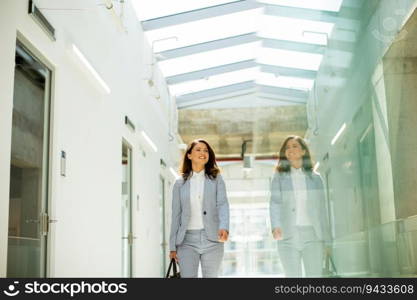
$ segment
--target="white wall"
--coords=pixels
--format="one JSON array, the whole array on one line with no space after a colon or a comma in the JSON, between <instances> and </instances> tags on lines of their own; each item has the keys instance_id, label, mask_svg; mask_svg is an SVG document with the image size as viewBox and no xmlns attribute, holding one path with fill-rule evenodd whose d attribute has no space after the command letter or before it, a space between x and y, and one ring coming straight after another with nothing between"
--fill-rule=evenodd
<instances>
[{"instance_id":1,"label":"white wall","mask_svg":"<svg viewBox=\"0 0 417 300\"><path fill-rule=\"evenodd\" d=\"M57 31L57 41L51 41L27 13L27 0L1 0L0 5L0 34L2 41L0 48L0 143L1 147L0 164L0 276L6 276L11 122L13 99L14 53L17 34L55 73L52 100L51 178L50 217L59 221L52 226L50 246L51 264L49 277L121 277L121 185L122 175L121 160L122 138L132 145L134 166L133 173L134 233L136 237L134 251L134 277L160 276L160 270L154 267L162 260L159 250L159 195L158 186L160 172L172 179L171 173L160 169L160 157L169 165L177 165L178 153L176 140L168 142L168 115L170 100L163 82L159 79L160 99L155 99L145 80L145 70L149 63L149 47L132 8L128 4L124 13L124 22L127 32L120 31L109 12L95 0L66 2L65 6L85 8L79 11L41 10ZM77 45L111 89L111 94L107 95L98 88L91 76L76 60L70 48L72 43ZM59 176L59 154L62 149L67 152L67 174L66 178ZM140 134L140 129L144 129L158 147L157 154L150 148ZM38 0L38 6L46 8L59 6L55 0ZM125 114L136 124L136 131L132 132L124 123ZM139 195L139 209L136 204L136 195Z\"/></svg>"}]
</instances>

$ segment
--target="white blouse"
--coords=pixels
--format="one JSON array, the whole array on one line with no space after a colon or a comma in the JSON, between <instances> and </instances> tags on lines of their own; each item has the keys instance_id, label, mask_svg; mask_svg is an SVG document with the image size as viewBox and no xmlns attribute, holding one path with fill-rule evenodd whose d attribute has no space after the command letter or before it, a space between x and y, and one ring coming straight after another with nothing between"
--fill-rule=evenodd
<instances>
[{"instance_id":1,"label":"white blouse","mask_svg":"<svg viewBox=\"0 0 417 300\"><path fill-rule=\"evenodd\" d=\"M307 211L307 194L306 179L306 175L301 168L295 168L291 167L291 175L294 193L296 204L296 226L313 226Z\"/></svg>"},{"instance_id":2,"label":"white blouse","mask_svg":"<svg viewBox=\"0 0 417 300\"><path fill-rule=\"evenodd\" d=\"M202 208L204 192L205 171L204 169L198 173L193 171L190 181L190 197L191 211L191 215L187 229L190 230L196 230L204 228L202 212Z\"/></svg>"}]
</instances>

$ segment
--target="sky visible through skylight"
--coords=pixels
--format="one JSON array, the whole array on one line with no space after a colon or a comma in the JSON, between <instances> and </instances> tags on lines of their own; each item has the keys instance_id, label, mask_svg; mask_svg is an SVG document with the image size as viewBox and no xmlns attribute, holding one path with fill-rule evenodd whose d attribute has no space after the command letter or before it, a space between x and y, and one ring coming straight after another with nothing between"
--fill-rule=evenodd
<instances>
[{"instance_id":1,"label":"sky visible through skylight","mask_svg":"<svg viewBox=\"0 0 417 300\"><path fill-rule=\"evenodd\" d=\"M326 46L334 28L334 24L279 16L263 15L263 8L256 8L226 15L165 27L159 29L147 31L146 35L154 53L195 45L255 32L259 38L266 38L276 40ZM192 72L252 59L262 64L305 70L318 71L323 58L322 54L280 49L262 47L262 42L258 41L199 53L160 61L158 64L165 77ZM211 76L169 86L172 95L181 95L251 80L263 85L310 90L315 81L310 79L286 77L260 72L260 68L250 68L242 70ZM135 7L139 20L147 20L212 6L230 3L236 1L213 0L208 1L192 0L163 1L159 0L148 1L140 0L131 0ZM335 12L339 11L343 0L260 0L262 3Z\"/></svg>"}]
</instances>

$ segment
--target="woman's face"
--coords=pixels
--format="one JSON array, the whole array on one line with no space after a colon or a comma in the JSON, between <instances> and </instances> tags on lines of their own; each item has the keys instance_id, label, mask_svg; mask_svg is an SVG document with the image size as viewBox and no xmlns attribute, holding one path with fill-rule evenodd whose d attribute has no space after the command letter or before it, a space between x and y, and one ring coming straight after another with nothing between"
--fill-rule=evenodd
<instances>
[{"instance_id":1,"label":"woman's face","mask_svg":"<svg viewBox=\"0 0 417 300\"><path fill-rule=\"evenodd\" d=\"M191 161L194 164L200 165L204 165L208 162L209 158L209 153L206 144L199 142L201 143L197 143L193 148L190 154L187 154L187 156Z\"/></svg>"},{"instance_id":2,"label":"woman's face","mask_svg":"<svg viewBox=\"0 0 417 300\"><path fill-rule=\"evenodd\" d=\"M290 139L286 144L285 153L286 156L289 161L296 161L302 159L302 158L305 154L305 150L303 150L299 142L294 139Z\"/></svg>"}]
</instances>

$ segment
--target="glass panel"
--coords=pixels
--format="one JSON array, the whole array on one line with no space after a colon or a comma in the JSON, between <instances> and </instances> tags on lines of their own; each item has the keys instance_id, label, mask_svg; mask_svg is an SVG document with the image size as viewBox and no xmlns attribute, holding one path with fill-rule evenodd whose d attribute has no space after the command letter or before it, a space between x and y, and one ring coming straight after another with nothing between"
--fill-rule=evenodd
<instances>
[{"instance_id":1,"label":"glass panel","mask_svg":"<svg viewBox=\"0 0 417 300\"><path fill-rule=\"evenodd\" d=\"M159 52L175 48L185 47L190 45L202 43L226 38L253 32L256 32L259 25L258 18L260 15L260 9L255 9L221 16L204 19L197 21L167 27L155 30L147 31L146 34L155 52Z\"/></svg>"},{"instance_id":2,"label":"glass panel","mask_svg":"<svg viewBox=\"0 0 417 300\"><path fill-rule=\"evenodd\" d=\"M193 10L201 9L212 6L219 5L231 2L235 2L235 0L232 1L228 0L186 0L171 2L164 0L159 0L150 2L142 3L145 1L139 0L131 1L140 20L147 20L156 18L180 13Z\"/></svg>"},{"instance_id":3,"label":"glass panel","mask_svg":"<svg viewBox=\"0 0 417 300\"><path fill-rule=\"evenodd\" d=\"M204 79L186 82L180 84L170 85L170 91L172 95L179 95L196 92L202 90L211 89L227 85L254 80L258 77L259 68L247 68L249 69L232 72L229 72L219 75L210 76Z\"/></svg>"},{"instance_id":4,"label":"glass panel","mask_svg":"<svg viewBox=\"0 0 417 300\"><path fill-rule=\"evenodd\" d=\"M335 11L335 12L339 11L343 0L260 0L260 2L265 3L278 5L295 7L319 10L331 11Z\"/></svg>"},{"instance_id":5,"label":"glass panel","mask_svg":"<svg viewBox=\"0 0 417 300\"><path fill-rule=\"evenodd\" d=\"M160 62L159 65L165 77L200 70L232 63L243 61L255 58L255 52L258 43L249 43L238 46L230 47L213 51L209 51L187 56Z\"/></svg>"},{"instance_id":6,"label":"glass panel","mask_svg":"<svg viewBox=\"0 0 417 300\"><path fill-rule=\"evenodd\" d=\"M258 57L257 61L262 64L273 65L291 68L303 69L308 70L318 70L322 61L323 55L319 54L306 53L302 52L291 51L279 49L264 48L260 48L258 52Z\"/></svg>"},{"instance_id":7,"label":"glass panel","mask_svg":"<svg viewBox=\"0 0 417 300\"><path fill-rule=\"evenodd\" d=\"M417 15L413 1L334 1L325 3L317 1L265 1L282 5L323 10L327 12L314 12L303 9L290 9L301 18L297 21L282 17L266 17L269 32L259 29L259 36L286 40L286 42L268 41L269 45L277 48L262 48L262 41L249 51L262 66L255 79L258 84L285 88L263 89L245 94L234 93L204 98L203 93L194 101L202 104L178 109L179 131L183 141L187 143L197 138L206 138L215 151L225 180L230 204L230 240L226 243L222 272L224 277L267 276L279 277L295 275L299 277L312 276L312 270L320 276L365 277L417 277L417 271L417 186L416 182L417 117L416 85L417 75ZM310 177L308 158L301 148L302 158L294 159L294 153L279 153L288 135L298 135L304 139L311 157L311 165L317 173L314 185ZM277 241L273 239L270 217L270 199L273 191L279 191L282 201L278 209L280 220L275 226L282 231L283 240ZM230 62L241 54L236 47L228 54L230 60L210 58L216 63L204 65L206 56L183 57L180 63L202 64L192 70ZM298 259L295 269L289 254L300 253L307 256L313 252L302 252L312 240L320 251L327 245L334 265L318 251L312 258ZM293 168L279 173L282 179L279 185L271 185L278 163L288 160L293 163ZM326 42L301 34L304 32L322 32ZM187 92L201 88L191 83L180 92ZM266 102L265 91L271 92L270 102ZM283 75L278 77L263 73L268 71ZM173 70L188 71L179 64ZM232 79L225 74L224 84L228 84ZM235 72L232 78L239 78L239 72ZM330 239L323 229L329 229ZM310 267L317 262L316 269Z\"/></svg>"},{"instance_id":8,"label":"glass panel","mask_svg":"<svg viewBox=\"0 0 417 300\"><path fill-rule=\"evenodd\" d=\"M330 23L313 21L291 18L272 16L265 15L260 18L262 22L259 28L260 28L259 35L266 38L294 41L297 42L323 45L327 45L328 39L332 32L334 24Z\"/></svg>"},{"instance_id":9,"label":"glass panel","mask_svg":"<svg viewBox=\"0 0 417 300\"><path fill-rule=\"evenodd\" d=\"M222 266L222 271L223 277L267 277L271 276L282 277L283 275L282 267L277 253L276 244L271 241L269 237L270 233L267 229L268 227L268 220L269 210L265 202L261 204L233 204L230 208L230 219L232 235L229 242L225 244L225 254ZM265 192L263 197L266 197Z\"/></svg>"},{"instance_id":10,"label":"glass panel","mask_svg":"<svg viewBox=\"0 0 417 300\"><path fill-rule=\"evenodd\" d=\"M7 277L45 277L46 236L47 232L41 217L46 209L48 174L48 152L49 90L49 70L45 67L18 42L17 46L14 84L12 141L11 150L10 183L9 219L8 242L8 254Z\"/></svg>"},{"instance_id":11,"label":"glass panel","mask_svg":"<svg viewBox=\"0 0 417 300\"><path fill-rule=\"evenodd\" d=\"M314 84L314 80L310 79L292 77L284 76L276 76L271 73L260 73L256 81L258 83L262 85L274 86L279 87L293 89L302 89L307 91L312 89Z\"/></svg>"}]
</instances>

